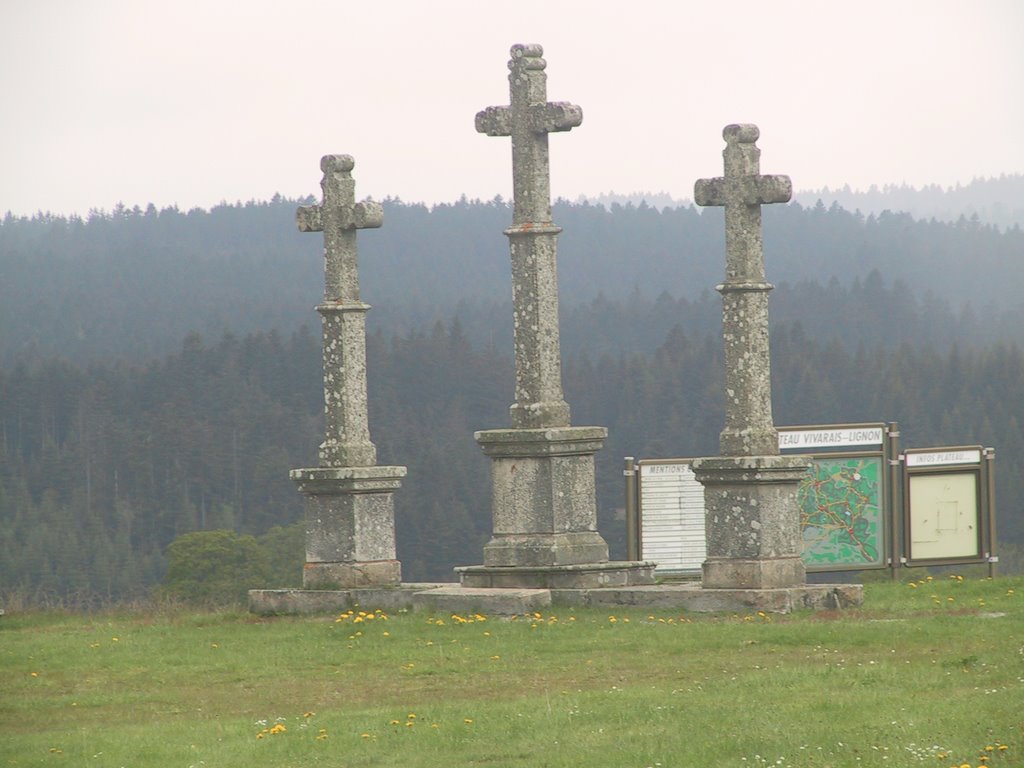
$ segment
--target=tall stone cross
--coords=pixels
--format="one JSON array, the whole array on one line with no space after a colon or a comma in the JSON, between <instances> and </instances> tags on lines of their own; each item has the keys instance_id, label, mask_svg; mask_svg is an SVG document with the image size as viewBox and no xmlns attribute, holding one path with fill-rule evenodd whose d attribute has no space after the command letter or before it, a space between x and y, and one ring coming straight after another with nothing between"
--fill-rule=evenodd
<instances>
[{"instance_id":1,"label":"tall stone cross","mask_svg":"<svg viewBox=\"0 0 1024 768\"><path fill-rule=\"evenodd\" d=\"M773 286L766 282L762 245L761 205L788 202L793 194L789 176L759 174L758 128L750 123L725 126L724 177L697 180L694 191L695 203L701 206L725 206L726 281L717 287L723 298L723 329L726 382L726 424L720 438L720 451L723 456L778 455L778 437L772 421L767 296Z\"/></svg>"},{"instance_id":2,"label":"tall stone cross","mask_svg":"<svg viewBox=\"0 0 1024 768\"><path fill-rule=\"evenodd\" d=\"M513 45L509 64L510 106L488 107L475 116L476 130L489 136L512 137L514 202L512 227L504 231L510 240L512 266L516 376L516 401L510 409L513 428L538 428L568 426L571 413L562 393L558 313L556 238L562 229L553 225L551 218L548 136L550 132L568 131L582 123L582 109L572 103L547 101L545 66L542 45Z\"/></svg>"},{"instance_id":3,"label":"tall stone cross","mask_svg":"<svg viewBox=\"0 0 1024 768\"><path fill-rule=\"evenodd\" d=\"M325 419L325 439L320 448L320 466L325 467L349 467L376 465L376 448L370 440L367 415L365 346L365 314L371 308L360 300L356 235L358 229L381 227L383 222L383 210L381 204L371 201L355 202L355 183L351 175L355 160L350 155L326 155L321 159L323 202L318 205L300 207L297 211L297 227L304 232L323 232L325 265L325 292L323 301L316 309L322 315Z\"/></svg>"}]
</instances>

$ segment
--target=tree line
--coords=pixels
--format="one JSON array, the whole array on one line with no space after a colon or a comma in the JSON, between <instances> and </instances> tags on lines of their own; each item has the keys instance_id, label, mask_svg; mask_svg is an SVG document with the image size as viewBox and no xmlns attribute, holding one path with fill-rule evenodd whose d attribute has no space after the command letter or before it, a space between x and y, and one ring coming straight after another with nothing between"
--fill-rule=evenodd
<instances>
[{"instance_id":1,"label":"tree line","mask_svg":"<svg viewBox=\"0 0 1024 768\"><path fill-rule=\"evenodd\" d=\"M114 359L146 361L172 353L189 331L214 340L224 333L289 332L308 322L323 292L322 237L298 232L294 218L299 200L278 199L215 207L211 211L121 207L82 218L39 215L31 218L7 217L0 221L0 356L3 364L57 357L80 363ZM1024 232L1018 226L1004 230L966 218L950 223L886 211L869 215L819 203L764 207L764 232L768 278L779 286L772 303L779 318L803 320L819 337L840 335L848 342L934 344L1023 341L1024 304L1016 287L1024 283ZM565 334L572 344L596 354L641 346L650 353L675 323L698 332L712 331L718 321L718 298L713 288L724 276L724 231L721 211L613 204L609 207L560 201L554 205L554 221L565 229L559 238L559 276ZM399 335L459 316L473 344L506 343L510 332L505 313L493 309L511 300L507 239L501 234L511 218L508 202L497 199L427 206L386 199L384 227L359 233L360 271L364 299L375 306L368 319L371 329ZM661 318L654 332L629 325L628 316L639 301L660 302ZM864 297L845 317L831 313L832 292L860 284ZM901 319L922 310L943 320L930 327L907 329ZM613 305L621 308L613 327L601 313ZM600 337L590 335L595 321L603 325Z\"/></svg>"},{"instance_id":2,"label":"tree line","mask_svg":"<svg viewBox=\"0 0 1024 768\"><path fill-rule=\"evenodd\" d=\"M0 367L0 591L28 596L120 599L141 595L164 579L168 546L191 531L225 529L256 537L301 520L301 499L287 475L291 468L313 466L323 433L319 335L302 328L287 336L272 331L208 340L190 333L174 353L147 363L38 361ZM382 464L407 465L409 474L395 497L398 550L406 580L451 580L453 566L479 563L490 531L489 466L472 437L474 430L507 426L514 372L507 347L473 343L459 319L431 328L387 335L378 330L368 338L370 428ZM840 338L818 339L802 321L781 320L772 329L774 416L779 425L897 420L904 447L977 443L996 447L1000 540L1010 546L1024 544L1024 520L1019 513L1024 483L1016 470L1024 456L1018 409L1024 398L1024 356L1014 343L938 349L927 345L846 344ZM648 458L715 454L724 416L719 336L675 325L650 349L596 353L565 348L564 386L575 424L608 426L611 434L596 463L600 528L617 558L626 556L621 467L623 455ZM833 310L842 314L856 292L833 288ZM629 305L605 299L609 313L629 313ZM290 578L300 581L298 561Z\"/></svg>"}]
</instances>

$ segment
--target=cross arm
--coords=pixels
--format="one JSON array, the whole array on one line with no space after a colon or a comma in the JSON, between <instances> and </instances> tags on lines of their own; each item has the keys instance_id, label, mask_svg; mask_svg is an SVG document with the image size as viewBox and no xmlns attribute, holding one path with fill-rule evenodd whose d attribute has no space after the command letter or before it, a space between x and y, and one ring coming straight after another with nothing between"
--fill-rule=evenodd
<instances>
[{"instance_id":1,"label":"cross arm","mask_svg":"<svg viewBox=\"0 0 1024 768\"><path fill-rule=\"evenodd\" d=\"M748 202L765 204L776 203L788 203L792 197L792 183L790 177L786 175L762 175L754 178L754 193L755 199Z\"/></svg>"},{"instance_id":2,"label":"cross arm","mask_svg":"<svg viewBox=\"0 0 1024 768\"><path fill-rule=\"evenodd\" d=\"M531 106L531 130L536 133L559 132L570 130L581 125L583 118L582 108L577 105L567 102L550 102Z\"/></svg>"},{"instance_id":3,"label":"cross arm","mask_svg":"<svg viewBox=\"0 0 1024 768\"><path fill-rule=\"evenodd\" d=\"M475 125L476 131L493 137L510 136L512 128L511 108L507 106L495 107L491 106L477 113L475 117Z\"/></svg>"},{"instance_id":4,"label":"cross arm","mask_svg":"<svg viewBox=\"0 0 1024 768\"><path fill-rule=\"evenodd\" d=\"M318 205L300 206L296 212L296 220L298 228L301 232L319 232L323 230L322 206Z\"/></svg>"},{"instance_id":5,"label":"cross arm","mask_svg":"<svg viewBox=\"0 0 1024 768\"><path fill-rule=\"evenodd\" d=\"M376 201L365 200L353 205L351 209L351 215L344 217L341 225L343 229L378 228L382 226L384 214L382 205Z\"/></svg>"},{"instance_id":6,"label":"cross arm","mask_svg":"<svg viewBox=\"0 0 1024 768\"><path fill-rule=\"evenodd\" d=\"M726 180L721 177L707 179L700 179L695 182L694 191L694 202L700 206L723 206L727 203L726 190Z\"/></svg>"}]
</instances>

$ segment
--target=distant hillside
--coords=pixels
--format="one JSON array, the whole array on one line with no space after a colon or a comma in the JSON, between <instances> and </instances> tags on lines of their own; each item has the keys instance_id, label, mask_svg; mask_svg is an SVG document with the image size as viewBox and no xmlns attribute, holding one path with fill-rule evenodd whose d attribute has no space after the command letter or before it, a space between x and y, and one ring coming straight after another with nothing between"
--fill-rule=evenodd
<instances>
[{"instance_id":1,"label":"distant hillside","mask_svg":"<svg viewBox=\"0 0 1024 768\"><path fill-rule=\"evenodd\" d=\"M947 188L936 185L919 188L903 185L871 186L867 191L853 190L847 185L840 189L823 188L797 191L793 200L805 207L814 207L820 199L827 208L835 204L850 212L860 211L864 215L879 214L885 211L909 213L915 219L955 223L962 218L968 222L977 216L977 223L1005 228L1016 226L1024 227L1024 174L1010 174L991 179L976 179L968 184ZM692 206L691 198L675 198L664 192L633 192L624 194L610 192L594 196L580 196L575 203L600 205L610 210L614 206L649 206L658 210Z\"/></svg>"},{"instance_id":2,"label":"distant hillside","mask_svg":"<svg viewBox=\"0 0 1024 768\"><path fill-rule=\"evenodd\" d=\"M813 206L820 198L826 207L836 203L847 210L877 215L885 210L907 212L916 219L956 222L963 218L968 221L976 216L979 223L994 225L1004 229L1015 226L1024 227L1024 174L1012 174L990 179L977 179L966 185L948 188L932 185L919 189L905 185L887 185L881 188L872 185L867 191L851 190L848 186L835 190L827 188L797 192L795 200L805 206Z\"/></svg>"},{"instance_id":3,"label":"distant hillside","mask_svg":"<svg viewBox=\"0 0 1024 768\"><path fill-rule=\"evenodd\" d=\"M296 200L277 199L267 202L217 206L213 210L123 209L72 219L43 215L0 220L0 362L60 356L80 361L104 358L146 359L167 354L192 330L214 340L227 331L240 334L277 329L285 333L320 322L313 309L323 293L322 237L298 232L295 223ZM964 340L980 327L988 340L999 340L1004 329L1023 338L1024 229L1001 230L964 217L952 223L916 220L904 213L858 214L822 204L766 206L763 217L767 278L780 287L773 295L773 319L799 320L818 337L840 332L847 341L893 344ZM553 220L564 229L558 241L560 298L567 337L598 354L619 349L630 338L649 348L660 339L648 322L655 315L661 332L679 322L692 331L719 323L720 303L713 287L724 277L724 230L721 210L558 203ZM364 299L375 307L368 320L372 331L407 333L460 317L471 340L504 344L509 332L511 284L507 238L502 233L512 219L508 204L498 199L427 207L386 200L384 227L359 234L360 275ZM897 317L914 316L916 303L951 320L926 327L960 327L967 335L919 335ZM846 289L861 306L835 304Z\"/></svg>"}]
</instances>

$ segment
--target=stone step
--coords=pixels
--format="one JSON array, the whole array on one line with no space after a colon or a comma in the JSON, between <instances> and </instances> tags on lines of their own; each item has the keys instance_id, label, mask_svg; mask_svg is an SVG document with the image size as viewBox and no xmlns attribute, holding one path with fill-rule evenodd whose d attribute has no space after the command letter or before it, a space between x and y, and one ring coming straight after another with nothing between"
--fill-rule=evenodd
<instances>
[{"instance_id":1,"label":"stone step","mask_svg":"<svg viewBox=\"0 0 1024 768\"><path fill-rule=\"evenodd\" d=\"M413 595L414 609L418 611L432 611L440 613L478 613L485 616L504 616L525 614L549 607L552 601L551 591L547 589L483 588L455 586L447 586L418 592Z\"/></svg>"}]
</instances>

